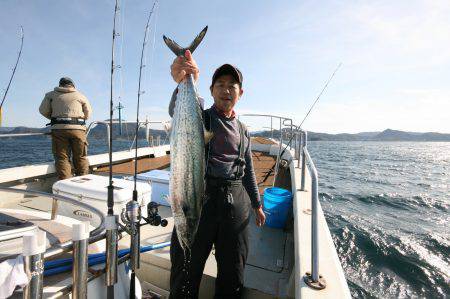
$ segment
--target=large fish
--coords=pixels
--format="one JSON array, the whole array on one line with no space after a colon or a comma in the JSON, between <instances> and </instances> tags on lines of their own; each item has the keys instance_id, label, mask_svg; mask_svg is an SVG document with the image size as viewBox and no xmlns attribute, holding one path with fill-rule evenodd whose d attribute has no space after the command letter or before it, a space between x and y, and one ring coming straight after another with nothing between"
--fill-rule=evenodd
<instances>
[{"instance_id":1,"label":"large fish","mask_svg":"<svg viewBox=\"0 0 450 299\"><path fill-rule=\"evenodd\" d=\"M171 147L171 158L170 197L171 207L178 239L183 250L190 249L193 243L197 230L202 208L205 189L204 174L205 176L205 157L204 152L206 131L205 131L202 118L202 110L199 103L197 92L192 75L188 75L178 86L178 90L172 122L170 137ZM201 42L207 31L206 26L195 39L188 48L182 48L175 42L164 35L164 40L168 47L178 56L183 56L186 50L193 52Z\"/></svg>"}]
</instances>

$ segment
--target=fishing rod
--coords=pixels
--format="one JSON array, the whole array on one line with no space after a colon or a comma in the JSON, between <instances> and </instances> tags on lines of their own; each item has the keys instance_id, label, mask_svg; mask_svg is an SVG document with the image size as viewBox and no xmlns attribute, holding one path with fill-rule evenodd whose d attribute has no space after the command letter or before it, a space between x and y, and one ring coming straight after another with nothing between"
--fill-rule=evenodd
<instances>
[{"instance_id":1,"label":"fishing rod","mask_svg":"<svg viewBox=\"0 0 450 299\"><path fill-rule=\"evenodd\" d=\"M321 96L333 78L340 67L341 67L342 63L339 63L339 64L329 79L326 83L318 96L315 101L312 105L302 121L298 128L300 129L302 125L306 119L309 115L315 105L319 100Z\"/></svg>"},{"instance_id":2,"label":"fishing rod","mask_svg":"<svg viewBox=\"0 0 450 299\"><path fill-rule=\"evenodd\" d=\"M114 215L114 197L113 192L114 190L112 174L112 139L113 129L112 125L113 111L113 91L114 71L115 67L114 63L115 45L115 40L117 35L116 30L116 20L119 9L118 0L115 0L114 16L113 21L112 43L111 52L111 62L110 85L110 113L109 124L110 128L109 133L109 181L107 197L107 205L108 209L105 223L106 233L106 274L107 296L108 299L114 299L114 286L117 282L117 259L118 243L117 234L118 216Z\"/></svg>"},{"instance_id":3,"label":"fishing rod","mask_svg":"<svg viewBox=\"0 0 450 299\"><path fill-rule=\"evenodd\" d=\"M137 181L138 150L138 142L139 120L140 98L144 92L141 89L142 70L145 66L143 62L144 60L145 47L147 43L147 37L151 18L155 9L157 2L157 0L153 3L152 8L148 16L145 28L140 60L139 75L137 99L136 120L136 126L135 135L136 133L135 150L134 175L134 187L132 200L127 207L128 219L130 231L130 248L131 264L130 262L131 273L130 290L129 297L135 299L135 271L139 268L140 256L140 222L141 218L140 207L138 202Z\"/></svg>"},{"instance_id":4,"label":"fishing rod","mask_svg":"<svg viewBox=\"0 0 450 299\"><path fill-rule=\"evenodd\" d=\"M21 42L20 47L15 65L12 72L11 76L4 94L2 100L0 104L0 128L2 124L2 108L4 103L11 84L13 79L19 62L21 57L23 47L24 35L24 31L22 26L20 26L21 30Z\"/></svg>"},{"instance_id":5,"label":"fishing rod","mask_svg":"<svg viewBox=\"0 0 450 299\"><path fill-rule=\"evenodd\" d=\"M300 130L302 125L306 119L309 115L316 103L317 103L327 87L329 83L330 83L340 67L341 67L342 63L339 63L339 64L332 74L324 86L314 102L300 124L297 128L297 130ZM282 152L281 151L280 158L281 158L284 153L289 145L290 145L295 135L293 133L289 140ZM280 137L282 133L282 130L280 130ZM272 167L271 171L273 169Z\"/></svg>"}]
</instances>

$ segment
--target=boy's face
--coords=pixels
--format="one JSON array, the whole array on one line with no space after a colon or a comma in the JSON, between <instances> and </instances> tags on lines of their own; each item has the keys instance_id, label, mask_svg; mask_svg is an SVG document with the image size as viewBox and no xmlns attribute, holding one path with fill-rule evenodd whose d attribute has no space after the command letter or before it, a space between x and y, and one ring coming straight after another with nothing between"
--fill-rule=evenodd
<instances>
[{"instance_id":1,"label":"boy's face","mask_svg":"<svg viewBox=\"0 0 450 299\"><path fill-rule=\"evenodd\" d=\"M239 85L232 75L224 75L219 77L211 88L211 93L214 99L214 102L217 108L227 113L232 112L233 108L238 101L240 97L243 93L243 89Z\"/></svg>"}]
</instances>

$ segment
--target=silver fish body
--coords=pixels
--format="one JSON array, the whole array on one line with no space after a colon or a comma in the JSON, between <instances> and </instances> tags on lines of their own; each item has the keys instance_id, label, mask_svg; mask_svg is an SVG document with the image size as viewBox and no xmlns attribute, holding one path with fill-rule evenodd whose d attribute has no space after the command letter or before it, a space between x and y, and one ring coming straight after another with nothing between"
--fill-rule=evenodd
<instances>
[{"instance_id":1,"label":"silver fish body","mask_svg":"<svg viewBox=\"0 0 450 299\"><path fill-rule=\"evenodd\" d=\"M179 242L183 249L190 248L193 244L201 214L205 188L204 176L205 172L205 152L204 129L202 115L202 110L199 104L196 89L191 75L188 76L179 84L177 98L175 106L170 137L171 147L171 155L170 198L173 217Z\"/></svg>"},{"instance_id":2,"label":"silver fish body","mask_svg":"<svg viewBox=\"0 0 450 299\"><path fill-rule=\"evenodd\" d=\"M183 250L190 249L194 241L200 219L204 196L205 188L204 175L205 177L205 135L212 136L211 134L205 134L202 116L202 110L199 103L197 93L192 75L188 75L179 85L170 134L171 154L170 201L178 239ZM174 41L163 35L164 41L171 51L177 56L184 56L187 49L193 53L205 36L208 27L206 26L196 37L191 44L187 48L183 48Z\"/></svg>"}]
</instances>

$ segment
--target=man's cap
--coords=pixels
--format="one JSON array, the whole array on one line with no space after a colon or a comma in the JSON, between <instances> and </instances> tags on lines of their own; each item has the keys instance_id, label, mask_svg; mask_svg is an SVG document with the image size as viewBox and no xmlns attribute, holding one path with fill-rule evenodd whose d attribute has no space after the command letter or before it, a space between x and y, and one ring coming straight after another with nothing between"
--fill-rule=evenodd
<instances>
[{"instance_id":1,"label":"man's cap","mask_svg":"<svg viewBox=\"0 0 450 299\"><path fill-rule=\"evenodd\" d=\"M59 86L61 86L70 85L75 86L75 85L72 79L68 77L62 77L59 81Z\"/></svg>"},{"instance_id":2,"label":"man's cap","mask_svg":"<svg viewBox=\"0 0 450 299\"><path fill-rule=\"evenodd\" d=\"M216 69L216 70L213 75L212 80L212 87L218 78L224 75L229 75L233 76L235 80L239 83L240 87L242 87L243 79L241 71L236 67L230 64L225 64Z\"/></svg>"}]
</instances>

